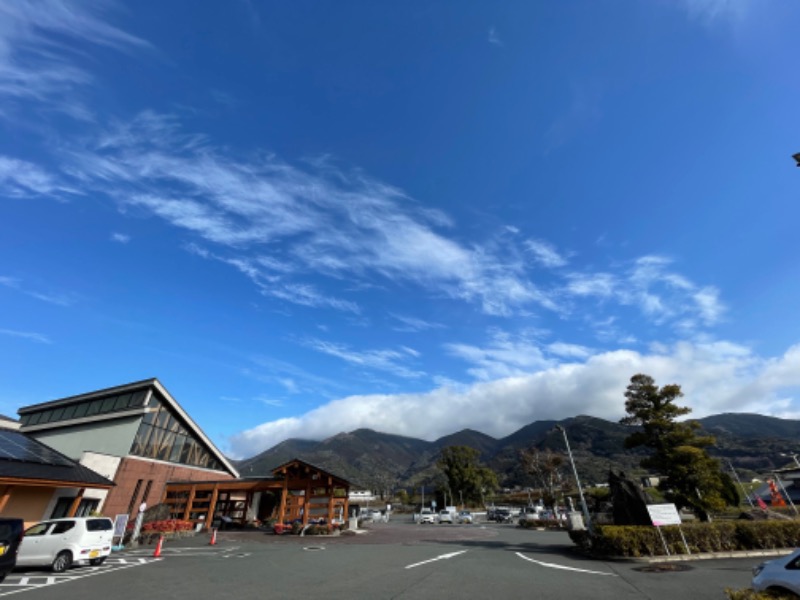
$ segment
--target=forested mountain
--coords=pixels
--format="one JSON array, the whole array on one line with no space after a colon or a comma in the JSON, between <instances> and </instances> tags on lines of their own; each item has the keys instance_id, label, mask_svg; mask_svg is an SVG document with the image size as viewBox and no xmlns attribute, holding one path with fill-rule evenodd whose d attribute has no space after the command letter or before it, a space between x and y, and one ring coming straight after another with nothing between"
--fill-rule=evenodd
<instances>
[{"instance_id":1,"label":"forested mountain","mask_svg":"<svg viewBox=\"0 0 800 600\"><path fill-rule=\"evenodd\" d=\"M520 451L532 448L565 453L564 435L554 427L560 424L566 431L582 482L586 484L606 482L609 468L620 469L631 475L644 475L638 465L643 454L624 449L624 440L631 430L618 423L588 416L579 416L559 421L536 421L503 438L497 439L477 431L467 429L430 441L360 429L347 433L340 433L322 441L289 439L258 455L236 463L243 476L268 475L274 467L296 457L327 469L349 480L358 486L384 490L437 484L442 477L435 463L442 448L453 445L469 446L479 451L483 462L495 470L503 486L528 485L532 483L520 466ZM710 449L711 454L722 458L725 467L731 462L743 479L764 475L774 469L795 464L790 455L800 449L800 421L783 419L754 414L728 413L697 419L703 429L717 438L717 445Z\"/></svg>"}]
</instances>

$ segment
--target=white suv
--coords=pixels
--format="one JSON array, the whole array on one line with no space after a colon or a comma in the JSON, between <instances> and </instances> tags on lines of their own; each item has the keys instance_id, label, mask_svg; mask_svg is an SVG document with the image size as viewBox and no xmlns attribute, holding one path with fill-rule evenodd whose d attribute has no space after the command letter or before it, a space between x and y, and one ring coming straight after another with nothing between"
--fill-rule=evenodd
<instances>
[{"instance_id":1,"label":"white suv","mask_svg":"<svg viewBox=\"0 0 800 600\"><path fill-rule=\"evenodd\" d=\"M25 531L23 540L18 551L17 566L33 566L50 565L52 570L58 573L66 571L74 562L87 561L94 566L100 565L111 552L113 529L113 522L107 517L76 517L44 521L31 527Z\"/></svg>"}]
</instances>

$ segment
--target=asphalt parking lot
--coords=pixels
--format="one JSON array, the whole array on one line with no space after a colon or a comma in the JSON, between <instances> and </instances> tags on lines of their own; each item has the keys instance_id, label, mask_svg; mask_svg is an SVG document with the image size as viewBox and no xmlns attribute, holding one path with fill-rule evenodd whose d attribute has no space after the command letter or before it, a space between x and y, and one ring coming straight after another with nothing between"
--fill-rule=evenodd
<instances>
[{"instance_id":1,"label":"asphalt parking lot","mask_svg":"<svg viewBox=\"0 0 800 600\"><path fill-rule=\"evenodd\" d=\"M220 532L217 546L208 545L209 537L201 535L165 544L160 560L152 557L152 546L116 553L101 567L79 567L57 576L42 570L15 571L0 587L0 596L24 593L30 598L78 600L108 594L120 600L169 597L173 600L204 598L368 598L372 599L473 598L592 598L598 600L625 598L672 599L681 596L694 599L724 598L724 589L748 587L753 559L696 560L663 570L641 562L592 560L575 553L566 532L521 530L511 525L418 525L405 521L371 524L367 533L350 536L277 536L262 532Z\"/></svg>"}]
</instances>

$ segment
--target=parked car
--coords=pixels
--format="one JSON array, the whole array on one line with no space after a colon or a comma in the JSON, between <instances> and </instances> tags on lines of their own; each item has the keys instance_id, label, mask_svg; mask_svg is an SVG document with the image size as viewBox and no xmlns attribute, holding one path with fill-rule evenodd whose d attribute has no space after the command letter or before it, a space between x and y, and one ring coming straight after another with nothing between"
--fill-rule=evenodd
<instances>
[{"instance_id":1,"label":"parked car","mask_svg":"<svg viewBox=\"0 0 800 600\"><path fill-rule=\"evenodd\" d=\"M4 580L8 573L12 571L16 564L17 560L18 550L23 537L24 527L24 523L22 519L16 518L0 518L0 583Z\"/></svg>"},{"instance_id":2,"label":"parked car","mask_svg":"<svg viewBox=\"0 0 800 600\"><path fill-rule=\"evenodd\" d=\"M471 512L465 510L459 512L456 518L457 522L464 524L469 524L473 523L473 516Z\"/></svg>"},{"instance_id":3,"label":"parked car","mask_svg":"<svg viewBox=\"0 0 800 600\"><path fill-rule=\"evenodd\" d=\"M767 592L789 594L800 596L800 549L796 549L792 554L762 563L753 569L752 588L758 592Z\"/></svg>"},{"instance_id":4,"label":"parked car","mask_svg":"<svg viewBox=\"0 0 800 600\"><path fill-rule=\"evenodd\" d=\"M107 517L76 517L44 521L33 526L26 530L17 556L17 566L38 566L49 565L53 572L59 573L68 570L74 563L86 561L93 566L102 564L111 552L113 529L113 522Z\"/></svg>"},{"instance_id":5,"label":"parked car","mask_svg":"<svg viewBox=\"0 0 800 600\"><path fill-rule=\"evenodd\" d=\"M450 511L446 510L441 510L439 513L439 524L446 523L453 524L453 515Z\"/></svg>"},{"instance_id":6,"label":"parked car","mask_svg":"<svg viewBox=\"0 0 800 600\"><path fill-rule=\"evenodd\" d=\"M498 508L494 510L492 520L493 520L499 523L509 523L513 521L513 518L510 509L504 508Z\"/></svg>"},{"instance_id":7,"label":"parked car","mask_svg":"<svg viewBox=\"0 0 800 600\"><path fill-rule=\"evenodd\" d=\"M427 508L423 508L420 513L418 523L423 524L427 523L434 524L436 521L436 517L432 510Z\"/></svg>"}]
</instances>

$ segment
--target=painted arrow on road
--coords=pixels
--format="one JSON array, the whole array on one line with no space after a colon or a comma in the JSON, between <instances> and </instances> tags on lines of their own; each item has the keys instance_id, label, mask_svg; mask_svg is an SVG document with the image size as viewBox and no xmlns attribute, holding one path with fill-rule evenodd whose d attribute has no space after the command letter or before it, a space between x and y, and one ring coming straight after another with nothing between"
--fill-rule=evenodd
<instances>
[{"instance_id":1,"label":"painted arrow on road","mask_svg":"<svg viewBox=\"0 0 800 600\"><path fill-rule=\"evenodd\" d=\"M464 553L468 551L466 550L445 554L439 556L434 558L406 566L405 569L409 569L426 564L437 561L442 560L449 559Z\"/></svg>"}]
</instances>

